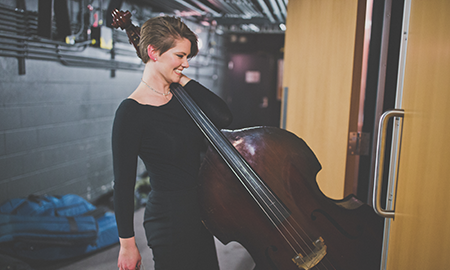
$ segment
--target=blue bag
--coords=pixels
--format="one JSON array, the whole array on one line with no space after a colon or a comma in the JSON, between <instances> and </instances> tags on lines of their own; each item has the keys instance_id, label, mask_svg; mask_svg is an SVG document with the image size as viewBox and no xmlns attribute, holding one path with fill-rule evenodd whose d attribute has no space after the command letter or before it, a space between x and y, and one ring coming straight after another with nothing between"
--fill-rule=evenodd
<instances>
[{"instance_id":1,"label":"blue bag","mask_svg":"<svg viewBox=\"0 0 450 270\"><path fill-rule=\"evenodd\" d=\"M96 209L96 207L78 195L70 194L62 196L37 196L32 194L25 198L14 198L7 201L0 205L0 213L4 214L36 216L79 216Z\"/></svg>"},{"instance_id":2,"label":"blue bag","mask_svg":"<svg viewBox=\"0 0 450 270\"><path fill-rule=\"evenodd\" d=\"M52 261L77 257L117 243L119 239L114 214L102 208L98 208L77 195L69 194L62 196L37 196L31 195L27 198L12 199L0 205L0 252L25 260L40 261Z\"/></svg>"}]
</instances>

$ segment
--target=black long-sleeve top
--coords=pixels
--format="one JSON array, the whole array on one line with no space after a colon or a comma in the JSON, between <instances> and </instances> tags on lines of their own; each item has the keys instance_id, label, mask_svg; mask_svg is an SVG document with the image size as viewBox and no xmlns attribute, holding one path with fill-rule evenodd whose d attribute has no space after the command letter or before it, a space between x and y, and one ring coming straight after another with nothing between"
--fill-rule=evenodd
<instances>
[{"instance_id":1,"label":"black long-sleeve top","mask_svg":"<svg viewBox=\"0 0 450 270\"><path fill-rule=\"evenodd\" d=\"M204 146L204 136L176 98L172 97L169 102L161 106L143 105L132 99L125 99L117 109L113 125L112 136L112 144L114 175L114 200L116 219L120 238L128 238L134 236L133 222L134 208L134 190L138 157L142 159L150 177L150 185L153 190L169 191L194 188L197 184L197 179L200 162L200 153ZM184 87L187 92L218 128L223 128L231 123L232 116L225 102L213 93L194 80L190 80Z\"/></svg>"}]
</instances>

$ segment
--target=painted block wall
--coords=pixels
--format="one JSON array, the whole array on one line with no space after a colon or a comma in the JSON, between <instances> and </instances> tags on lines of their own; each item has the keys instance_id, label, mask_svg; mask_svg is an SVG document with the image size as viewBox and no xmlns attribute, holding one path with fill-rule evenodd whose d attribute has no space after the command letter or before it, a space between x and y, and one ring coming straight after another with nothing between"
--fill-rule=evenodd
<instances>
[{"instance_id":1,"label":"painted block wall","mask_svg":"<svg viewBox=\"0 0 450 270\"><path fill-rule=\"evenodd\" d=\"M94 200L112 188L113 182L113 174L111 150L111 130L115 111L121 101L129 95L140 82L142 71L117 70L113 78L109 70L88 68L70 67L55 62L26 59L26 75L19 75L17 58L0 57L0 202L11 198L28 196L30 194L45 194L60 195L70 193L78 194L89 200ZM219 61L212 61L210 66L205 65L201 56L191 62L193 67L186 70L185 74L197 80L213 91L220 95L220 76L216 75L226 66ZM138 175L146 170L141 163L138 171Z\"/></svg>"},{"instance_id":2,"label":"painted block wall","mask_svg":"<svg viewBox=\"0 0 450 270\"><path fill-rule=\"evenodd\" d=\"M140 79L140 71L116 71L116 77L112 79L108 70L67 67L55 62L26 60L26 75L19 75L16 58L0 58L0 196L1 200L33 194L57 194L76 193L88 199L93 199L112 187L112 166L110 141L112 124L115 110L122 99L132 91Z\"/></svg>"}]
</instances>

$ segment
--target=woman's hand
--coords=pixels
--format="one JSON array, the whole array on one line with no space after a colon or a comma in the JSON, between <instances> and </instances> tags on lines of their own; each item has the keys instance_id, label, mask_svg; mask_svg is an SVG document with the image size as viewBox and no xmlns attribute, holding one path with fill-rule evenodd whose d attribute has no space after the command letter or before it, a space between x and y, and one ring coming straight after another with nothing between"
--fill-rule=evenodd
<instances>
[{"instance_id":1,"label":"woman's hand","mask_svg":"<svg viewBox=\"0 0 450 270\"><path fill-rule=\"evenodd\" d=\"M141 262L141 256L135 242L135 237L130 237L132 238L120 238L120 249L118 259L118 266L119 270L136 270L140 268Z\"/></svg>"},{"instance_id":2,"label":"woman's hand","mask_svg":"<svg viewBox=\"0 0 450 270\"><path fill-rule=\"evenodd\" d=\"M185 86L191 79L185 75L183 73L180 78L179 84L182 86Z\"/></svg>"}]
</instances>

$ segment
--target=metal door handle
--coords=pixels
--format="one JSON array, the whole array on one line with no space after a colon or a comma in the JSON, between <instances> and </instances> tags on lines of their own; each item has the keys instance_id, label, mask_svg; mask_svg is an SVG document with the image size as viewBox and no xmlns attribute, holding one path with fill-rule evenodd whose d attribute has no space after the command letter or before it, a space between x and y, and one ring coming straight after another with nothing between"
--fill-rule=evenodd
<instances>
[{"instance_id":1,"label":"metal door handle","mask_svg":"<svg viewBox=\"0 0 450 270\"><path fill-rule=\"evenodd\" d=\"M373 200L373 208L376 213L381 216L385 218L392 218L395 216L395 212L392 210L386 210L381 207L381 189L383 174L384 161L385 137L387 127L387 123L390 118L395 117L404 117L404 110L395 109L393 110L387 111L380 116L378 131L376 153L375 164L374 177Z\"/></svg>"}]
</instances>

